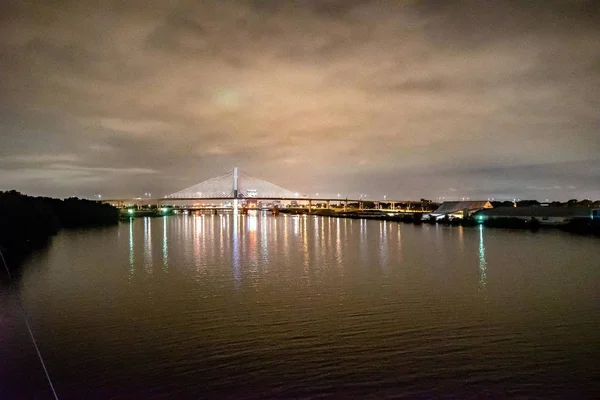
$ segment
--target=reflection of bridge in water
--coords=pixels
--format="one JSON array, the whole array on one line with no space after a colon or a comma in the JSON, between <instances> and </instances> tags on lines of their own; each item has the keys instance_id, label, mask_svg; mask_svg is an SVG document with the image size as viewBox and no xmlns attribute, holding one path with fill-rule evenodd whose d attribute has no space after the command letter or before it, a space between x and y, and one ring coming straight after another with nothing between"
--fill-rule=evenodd
<instances>
[{"instance_id":1,"label":"reflection of bridge in water","mask_svg":"<svg viewBox=\"0 0 600 400\"><path fill-rule=\"evenodd\" d=\"M309 212L316 208L350 208L362 210L367 205L376 208L381 208L384 204L389 211L402 212L416 212L420 211L421 202L379 199L370 200L365 198L354 199L345 197L310 197L281 187L261 179L253 177L241 171L236 167L229 173L218 177L212 178L161 198L107 199L101 201L122 208L134 206L135 208L148 207L162 208L168 206L188 210L232 210L237 213L238 207L258 208L289 207L305 207Z\"/></svg>"}]
</instances>

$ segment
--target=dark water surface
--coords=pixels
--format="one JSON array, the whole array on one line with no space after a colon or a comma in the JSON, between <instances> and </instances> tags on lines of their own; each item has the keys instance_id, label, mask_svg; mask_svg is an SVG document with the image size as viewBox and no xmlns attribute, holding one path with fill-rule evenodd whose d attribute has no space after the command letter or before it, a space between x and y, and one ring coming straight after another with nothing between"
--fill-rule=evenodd
<instances>
[{"instance_id":1,"label":"dark water surface","mask_svg":"<svg viewBox=\"0 0 600 400\"><path fill-rule=\"evenodd\" d=\"M112 228L83 232L61 232L48 249L30 258L14 289L19 290L60 399L231 398L550 398L595 398L600 391L600 240L554 232L530 232L404 224L392 222L261 214L238 218L230 215L180 216L139 220ZM15 299L3 286L2 299L2 398L49 398L48 388L31 344L19 323Z\"/></svg>"}]
</instances>

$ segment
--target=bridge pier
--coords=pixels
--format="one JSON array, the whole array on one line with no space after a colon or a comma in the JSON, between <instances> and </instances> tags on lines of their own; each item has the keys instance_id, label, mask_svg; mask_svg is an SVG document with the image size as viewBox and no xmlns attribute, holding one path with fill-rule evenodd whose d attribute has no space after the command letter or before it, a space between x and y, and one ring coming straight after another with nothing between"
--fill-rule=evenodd
<instances>
[{"instance_id":1,"label":"bridge pier","mask_svg":"<svg viewBox=\"0 0 600 400\"><path fill-rule=\"evenodd\" d=\"M330 209L330 200L326 200L326 208L329 209Z\"/></svg>"},{"instance_id":2,"label":"bridge pier","mask_svg":"<svg viewBox=\"0 0 600 400\"><path fill-rule=\"evenodd\" d=\"M310 198L308 201L308 213L311 214L312 212L312 201Z\"/></svg>"}]
</instances>

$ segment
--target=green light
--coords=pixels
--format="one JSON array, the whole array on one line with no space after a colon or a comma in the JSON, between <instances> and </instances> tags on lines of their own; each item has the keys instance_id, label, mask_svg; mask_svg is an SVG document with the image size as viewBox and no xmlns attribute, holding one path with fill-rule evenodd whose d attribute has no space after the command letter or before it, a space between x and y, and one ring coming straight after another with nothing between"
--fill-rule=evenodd
<instances>
[{"instance_id":1,"label":"green light","mask_svg":"<svg viewBox=\"0 0 600 400\"><path fill-rule=\"evenodd\" d=\"M161 210L163 213L167 212L168 209L166 208L161 208Z\"/></svg>"},{"instance_id":2,"label":"green light","mask_svg":"<svg viewBox=\"0 0 600 400\"><path fill-rule=\"evenodd\" d=\"M134 212L134 210L133 209L129 209L128 212L129 214L133 214Z\"/></svg>"}]
</instances>

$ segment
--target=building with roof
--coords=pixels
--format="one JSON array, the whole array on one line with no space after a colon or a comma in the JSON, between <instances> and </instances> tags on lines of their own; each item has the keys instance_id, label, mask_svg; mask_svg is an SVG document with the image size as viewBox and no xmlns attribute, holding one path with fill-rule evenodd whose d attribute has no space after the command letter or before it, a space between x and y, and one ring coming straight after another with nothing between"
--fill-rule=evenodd
<instances>
[{"instance_id":1,"label":"building with roof","mask_svg":"<svg viewBox=\"0 0 600 400\"><path fill-rule=\"evenodd\" d=\"M465 218L480 210L494 208L490 202L490 201L485 200L483 201L447 201L443 203L433 212L430 215L436 218L441 218L447 216L450 218Z\"/></svg>"},{"instance_id":2,"label":"building with roof","mask_svg":"<svg viewBox=\"0 0 600 400\"><path fill-rule=\"evenodd\" d=\"M598 210L582 207L566 207L544 206L532 206L528 207L501 207L481 210L473 214L473 218L480 222L484 222L488 220L506 218L529 220L536 219L541 225L560 225L565 224L574 219L585 218L593 218L598 214Z\"/></svg>"}]
</instances>

